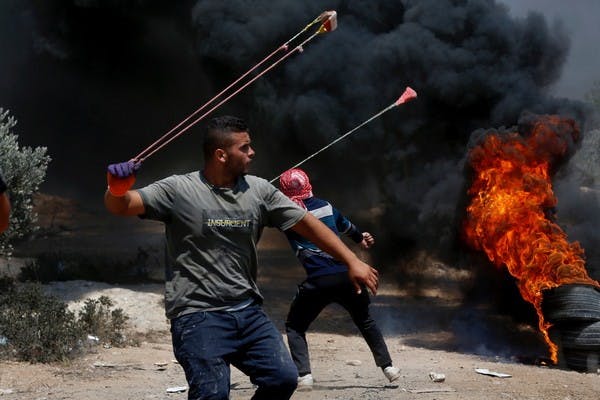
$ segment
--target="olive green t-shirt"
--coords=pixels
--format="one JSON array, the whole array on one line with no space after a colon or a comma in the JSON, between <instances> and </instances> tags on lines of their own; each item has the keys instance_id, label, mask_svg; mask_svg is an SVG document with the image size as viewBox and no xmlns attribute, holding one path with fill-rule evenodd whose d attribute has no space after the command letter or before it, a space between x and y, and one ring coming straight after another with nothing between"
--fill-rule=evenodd
<instances>
[{"instance_id":1,"label":"olive green t-shirt","mask_svg":"<svg viewBox=\"0 0 600 400\"><path fill-rule=\"evenodd\" d=\"M140 217L164 222L166 237L166 271L165 304L167 317L172 318L195 311L223 310L253 298L262 301L262 296L256 284L257 268L257 243L265 226L287 230L303 218L306 211L290 200L266 180L250 175L241 176L234 188L216 188L208 182L199 170L185 175L175 175L156 182L138 190L145 206L145 214Z\"/></svg>"}]
</instances>

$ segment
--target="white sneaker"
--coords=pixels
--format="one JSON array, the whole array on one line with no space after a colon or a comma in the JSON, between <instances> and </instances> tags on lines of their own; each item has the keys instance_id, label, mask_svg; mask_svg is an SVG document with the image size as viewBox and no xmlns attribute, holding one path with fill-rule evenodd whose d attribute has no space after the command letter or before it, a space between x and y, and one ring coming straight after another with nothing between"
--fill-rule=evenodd
<instances>
[{"instance_id":1,"label":"white sneaker","mask_svg":"<svg viewBox=\"0 0 600 400\"><path fill-rule=\"evenodd\" d=\"M298 378L298 388L301 389L308 389L312 388L314 381L312 376L310 373L303 376L299 377Z\"/></svg>"},{"instance_id":2,"label":"white sneaker","mask_svg":"<svg viewBox=\"0 0 600 400\"><path fill-rule=\"evenodd\" d=\"M396 367L392 366L389 366L384 369L383 368L383 372L386 377L390 382L394 382L396 380L400 377L400 369Z\"/></svg>"}]
</instances>

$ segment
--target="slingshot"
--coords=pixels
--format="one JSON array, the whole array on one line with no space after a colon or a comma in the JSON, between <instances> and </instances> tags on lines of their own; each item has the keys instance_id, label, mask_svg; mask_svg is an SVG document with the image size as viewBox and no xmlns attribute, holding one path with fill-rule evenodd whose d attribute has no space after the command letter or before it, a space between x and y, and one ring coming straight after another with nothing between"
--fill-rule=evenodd
<instances>
[{"instance_id":1,"label":"slingshot","mask_svg":"<svg viewBox=\"0 0 600 400\"><path fill-rule=\"evenodd\" d=\"M363 126L382 115L386 112L397 106L399 106L412 100L417 98L417 93L411 88L407 86L405 90L399 98L393 103L384 109L380 111L346 133L341 136L315 152L306 158L289 168L287 169L292 169L298 167L322 152L336 143L342 140ZM272 185L284 172L269 181Z\"/></svg>"},{"instance_id":2,"label":"slingshot","mask_svg":"<svg viewBox=\"0 0 600 400\"><path fill-rule=\"evenodd\" d=\"M264 58L208 101L154 142L148 146L130 160L136 163L141 163L187 131L197 123L205 118L222 105L262 76L288 58L296 52L302 53L305 45L320 34L330 32L337 28L337 11L325 11L307 25L299 32ZM135 176L131 175L125 178L119 178L107 172L107 178L110 192L116 196L122 196L132 187L135 181ZM290 50L290 46L315 24L320 24L316 31ZM245 81L248 76L261 67L265 68L249 80ZM286 53L268 65L264 65L281 52ZM205 110L212 105L209 109L201 114Z\"/></svg>"}]
</instances>

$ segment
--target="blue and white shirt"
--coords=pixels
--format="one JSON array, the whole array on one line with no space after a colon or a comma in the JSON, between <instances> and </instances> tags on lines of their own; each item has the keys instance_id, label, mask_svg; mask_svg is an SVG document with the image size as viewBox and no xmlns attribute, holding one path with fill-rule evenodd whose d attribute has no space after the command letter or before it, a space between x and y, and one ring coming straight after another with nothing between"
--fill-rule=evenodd
<instances>
[{"instance_id":1,"label":"blue and white shirt","mask_svg":"<svg viewBox=\"0 0 600 400\"><path fill-rule=\"evenodd\" d=\"M299 235L291 230L285 232L292 248L307 272L307 277L310 278L348 271L347 266L341 262L336 260L329 254L321 250L313 243ZM358 244L363 240L362 234L354 224L343 215L327 201L315 197L311 197L303 200L303 202L309 212L319 219L339 236L343 234L349 237Z\"/></svg>"}]
</instances>

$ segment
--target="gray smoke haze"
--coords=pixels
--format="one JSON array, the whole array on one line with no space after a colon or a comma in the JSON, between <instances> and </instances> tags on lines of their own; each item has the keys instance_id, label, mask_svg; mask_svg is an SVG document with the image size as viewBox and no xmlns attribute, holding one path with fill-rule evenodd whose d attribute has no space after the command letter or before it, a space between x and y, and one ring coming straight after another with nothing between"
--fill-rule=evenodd
<instances>
[{"instance_id":1,"label":"gray smoke haze","mask_svg":"<svg viewBox=\"0 0 600 400\"><path fill-rule=\"evenodd\" d=\"M531 10L536 10L541 13L550 21L560 20L570 38L571 44L569 50L569 55L562 69L561 79L554 84L551 93L558 96L579 99L583 99L590 88L590 84L598 80L598 69L600 65L600 53L594 50L596 46L596 39L600 34L600 26L597 22L600 11L600 2L593 0L581 0L566 2L562 0L503 0L510 8L511 15L520 18L526 15Z\"/></svg>"},{"instance_id":2,"label":"gray smoke haze","mask_svg":"<svg viewBox=\"0 0 600 400\"><path fill-rule=\"evenodd\" d=\"M149 1L9 1L0 4L0 46L9 50L0 59L0 105L13 111L24 144L48 146L52 161L45 190L92 200L100 205L106 163L129 159L328 8L338 11L338 30L318 37L216 113L234 113L248 120L258 152L253 173L270 179L395 101L407 85L419 92L419 100L393 110L302 167L312 176L315 192L357 218L363 228L379 232L380 260L393 260L422 248L453 258L460 252L456 237L466 183L462 165L473 130L515 125L524 111L542 114L560 113L576 119L586 131L591 128L582 103L550 96L549 90L560 77L570 46L569 36L560 21L549 22L538 12L515 19L501 2L491 0L319 1ZM599 260L598 233L588 234L598 219L598 202L589 204L589 195L572 193L571 187L586 186L591 172L575 177L566 171L561 175L559 189L559 215L569 215L569 233L582 242L590 259ZM201 124L145 163L138 179L140 184L200 166L201 161Z\"/></svg>"}]
</instances>

